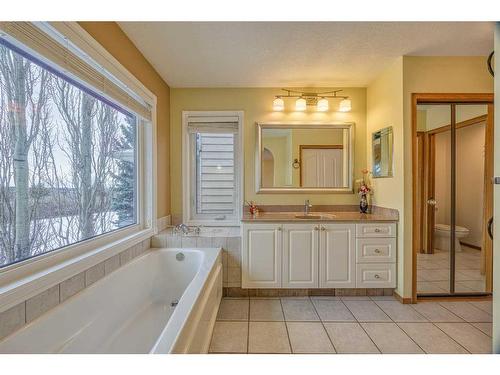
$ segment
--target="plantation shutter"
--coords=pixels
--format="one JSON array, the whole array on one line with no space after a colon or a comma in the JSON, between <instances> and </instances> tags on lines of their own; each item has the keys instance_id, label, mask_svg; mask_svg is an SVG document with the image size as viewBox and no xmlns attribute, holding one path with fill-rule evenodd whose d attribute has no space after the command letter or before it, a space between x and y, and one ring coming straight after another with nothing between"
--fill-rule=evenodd
<instances>
[{"instance_id":1,"label":"plantation shutter","mask_svg":"<svg viewBox=\"0 0 500 375\"><path fill-rule=\"evenodd\" d=\"M0 22L0 31L26 46L50 62L56 65L64 71L76 77L71 83L92 95L97 96L99 100L109 101L107 97L125 107L149 121L152 121L152 112L150 106L140 98L134 95L115 79L99 69L97 65L92 63L81 57L77 53L77 49L68 41L64 44L38 27L34 23L28 22ZM0 42L7 44L12 41L0 35ZM95 90L90 90L85 87L81 87L80 80ZM57 71L51 71L51 72L64 78L69 77ZM9 45L9 47L15 49L16 45ZM38 63L45 63L41 59ZM24 51L15 51L22 54ZM32 60L30 56L24 56ZM50 70L50 66L44 67ZM99 95L100 91L104 96Z\"/></svg>"},{"instance_id":2,"label":"plantation shutter","mask_svg":"<svg viewBox=\"0 0 500 375\"><path fill-rule=\"evenodd\" d=\"M190 122L188 127L194 152L192 176L196 184L196 190L192 207L194 216L203 217L211 216L218 220L224 220L235 217L237 211L237 181L238 181L236 167L237 151L236 147L238 126L238 122L200 122Z\"/></svg>"}]
</instances>

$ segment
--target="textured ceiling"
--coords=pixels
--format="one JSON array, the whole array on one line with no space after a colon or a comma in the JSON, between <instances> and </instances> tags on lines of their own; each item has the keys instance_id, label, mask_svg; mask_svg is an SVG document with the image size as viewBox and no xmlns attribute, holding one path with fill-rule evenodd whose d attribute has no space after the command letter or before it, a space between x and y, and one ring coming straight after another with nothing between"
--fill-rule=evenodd
<instances>
[{"instance_id":1,"label":"textured ceiling","mask_svg":"<svg viewBox=\"0 0 500 375\"><path fill-rule=\"evenodd\" d=\"M277 22L120 22L119 25L171 87L314 87L365 86L398 56L405 55L438 56L487 56L493 48L493 23L484 22Z\"/></svg>"}]
</instances>

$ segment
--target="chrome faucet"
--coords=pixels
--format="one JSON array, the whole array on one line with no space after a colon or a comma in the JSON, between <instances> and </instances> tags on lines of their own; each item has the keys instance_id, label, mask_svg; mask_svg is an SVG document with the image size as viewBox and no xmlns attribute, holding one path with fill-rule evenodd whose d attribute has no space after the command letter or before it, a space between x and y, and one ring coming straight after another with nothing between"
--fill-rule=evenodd
<instances>
[{"instance_id":1,"label":"chrome faucet","mask_svg":"<svg viewBox=\"0 0 500 375\"><path fill-rule=\"evenodd\" d=\"M304 214L307 215L309 214L310 210L313 206L314 205L310 204L310 202L308 198L306 201L305 199L304 210Z\"/></svg>"},{"instance_id":2,"label":"chrome faucet","mask_svg":"<svg viewBox=\"0 0 500 375\"><path fill-rule=\"evenodd\" d=\"M199 235L201 231L201 228L198 226L194 226L192 227L187 225L183 223L176 225L173 230L175 234L176 233L182 233L183 235L187 235L190 233L195 233L195 235Z\"/></svg>"}]
</instances>

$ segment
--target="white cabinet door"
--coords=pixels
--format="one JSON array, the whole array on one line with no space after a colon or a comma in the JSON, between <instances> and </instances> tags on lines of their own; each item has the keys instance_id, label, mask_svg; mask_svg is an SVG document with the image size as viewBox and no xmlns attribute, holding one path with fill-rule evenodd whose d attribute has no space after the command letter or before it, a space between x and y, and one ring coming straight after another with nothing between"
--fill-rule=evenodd
<instances>
[{"instance_id":1,"label":"white cabinet door","mask_svg":"<svg viewBox=\"0 0 500 375\"><path fill-rule=\"evenodd\" d=\"M281 257L282 249L282 226L279 224L253 224L249 225L244 225L243 230L242 279L242 288L281 288L281 265L282 261Z\"/></svg>"},{"instance_id":2,"label":"white cabinet door","mask_svg":"<svg viewBox=\"0 0 500 375\"><path fill-rule=\"evenodd\" d=\"M283 277L282 288L318 288L318 277L319 229L319 224L287 224L283 226Z\"/></svg>"},{"instance_id":3,"label":"white cabinet door","mask_svg":"<svg viewBox=\"0 0 500 375\"><path fill-rule=\"evenodd\" d=\"M320 233L319 288L354 288L356 285L356 279L355 274L356 270L355 255L355 224L323 224Z\"/></svg>"}]
</instances>

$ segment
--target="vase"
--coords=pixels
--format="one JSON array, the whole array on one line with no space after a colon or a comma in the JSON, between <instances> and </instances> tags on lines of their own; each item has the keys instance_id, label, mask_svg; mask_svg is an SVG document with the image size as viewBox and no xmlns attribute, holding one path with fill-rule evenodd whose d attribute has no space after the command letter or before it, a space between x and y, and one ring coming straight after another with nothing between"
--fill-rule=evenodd
<instances>
[{"instance_id":1,"label":"vase","mask_svg":"<svg viewBox=\"0 0 500 375\"><path fill-rule=\"evenodd\" d=\"M359 205L360 209L360 213L367 213L368 209L369 208L367 199L366 194L361 194L360 199L360 203Z\"/></svg>"}]
</instances>

